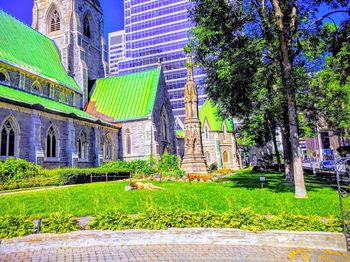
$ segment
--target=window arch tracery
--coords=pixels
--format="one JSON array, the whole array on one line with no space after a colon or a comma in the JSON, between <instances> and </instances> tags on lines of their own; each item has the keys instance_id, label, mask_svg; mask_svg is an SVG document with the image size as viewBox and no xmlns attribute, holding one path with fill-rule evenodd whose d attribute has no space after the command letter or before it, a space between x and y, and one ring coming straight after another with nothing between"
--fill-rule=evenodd
<instances>
[{"instance_id":1,"label":"window arch tracery","mask_svg":"<svg viewBox=\"0 0 350 262\"><path fill-rule=\"evenodd\" d=\"M161 134L162 140L167 141L168 141L168 126L167 122L168 122L166 110L164 106L162 107L161 116Z\"/></svg>"},{"instance_id":2,"label":"window arch tracery","mask_svg":"<svg viewBox=\"0 0 350 262\"><path fill-rule=\"evenodd\" d=\"M54 126L50 126L50 127L48 130L46 141L46 157L49 158L54 158L58 157L58 132Z\"/></svg>"},{"instance_id":3,"label":"window arch tracery","mask_svg":"<svg viewBox=\"0 0 350 262\"><path fill-rule=\"evenodd\" d=\"M0 144L0 156L11 157L12 155L12 157L16 156L16 150L18 147L18 142L19 132L18 125L16 121L13 117L9 117L4 122L1 127Z\"/></svg>"},{"instance_id":4,"label":"window arch tracery","mask_svg":"<svg viewBox=\"0 0 350 262\"><path fill-rule=\"evenodd\" d=\"M126 154L130 155L131 153L131 142L130 131L131 130L127 129L125 131L125 140Z\"/></svg>"},{"instance_id":5,"label":"window arch tracery","mask_svg":"<svg viewBox=\"0 0 350 262\"><path fill-rule=\"evenodd\" d=\"M103 152L103 158L106 160L111 160L113 155L113 152L112 141L109 135L106 135L105 139L104 137Z\"/></svg>"},{"instance_id":6,"label":"window arch tracery","mask_svg":"<svg viewBox=\"0 0 350 262\"><path fill-rule=\"evenodd\" d=\"M34 93L38 94L42 94L43 92L42 85L37 81L35 81L32 85L31 87L31 91Z\"/></svg>"},{"instance_id":7,"label":"window arch tracery","mask_svg":"<svg viewBox=\"0 0 350 262\"><path fill-rule=\"evenodd\" d=\"M61 27L61 20L60 15L56 8L52 8L48 21L49 27L49 33L56 32L56 31L60 31Z\"/></svg>"},{"instance_id":8,"label":"window arch tracery","mask_svg":"<svg viewBox=\"0 0 350 262\"><path fill-rule=\"evenodd\" d=\"M84 130L82 130L79 136L77 143L78 158L80 159L84 159L84 160L88 159L88 149L89 145L88 141L87 136Z\"/></svg>"},{"instance_id":9,"label":"window arch tracery","mask_svg":"<svg viewBox=\"0 0 350 262\"><path fill-rule=\"evenodd\" d=\"M91 38L91 31L90 22L88 17L87 14L84 18L83 23L83 31L84 35L88 38Z\"/></svg>"}]
</instances>

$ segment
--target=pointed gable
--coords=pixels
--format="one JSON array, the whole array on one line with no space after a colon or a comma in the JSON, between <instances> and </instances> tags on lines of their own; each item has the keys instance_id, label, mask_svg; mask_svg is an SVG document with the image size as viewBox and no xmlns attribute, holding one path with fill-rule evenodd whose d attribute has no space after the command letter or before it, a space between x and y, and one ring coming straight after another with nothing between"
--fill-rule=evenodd
<instances>
[{"instance_id":1,"label":"pointed gable","mask_svg":"<svg viewBox=\"0 0 350 262\"><path fill-rule=\"evenodd\" d=\"M220 114L219 109L212 100L208 99L206 99L199 112L199 116L201 123L201 124L204 129L205 120L208 123L210 131L223 131L223 123L225 123L227 132L233 132L234 128L233 127L233 121L230 119L223 120L223 118Z\"/></svg>"}]
</instances>

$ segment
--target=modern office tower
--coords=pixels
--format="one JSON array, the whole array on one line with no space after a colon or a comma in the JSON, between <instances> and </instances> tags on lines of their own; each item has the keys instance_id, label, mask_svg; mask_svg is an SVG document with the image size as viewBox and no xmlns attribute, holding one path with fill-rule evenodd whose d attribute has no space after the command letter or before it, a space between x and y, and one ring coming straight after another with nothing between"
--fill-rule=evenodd
<instances>
[{"instance_id":1,"label":"modern office tower","mask_svg":"<svg viewBox=\"0 0 350 262\"><path fill-rule=\"evenodd\" d=\"M123 30L122 30L114 32L108 34L110 35L108 36L109 40L109 74L112 75L118 74L118 62L124 60L125 58L125 31Z\"/></svg>"},{"instance_id":2,"label":"modern office tower","mask_svg":"<svg viewBox=\"0 0 350 262\"><path fill-rule=\"evenodd\" d=\"M169 94L170 101L171 101L176 122L176 129L182 129L185 115L184 100L184 89L187 77L186 66L187 55L184 51L184 46L188 43L189 31L192 26L189 18L188 9L194 4L187 0L124 0L126 55L125 60L119 63L119 74L123 74L133 72L146 70L157 67L159 61L161 61ZM195 68L194 73L196 82L198 87L199 105L203 104L205 98L204 89L205 76L203 68Z\"/></svg>"}]
</instances>

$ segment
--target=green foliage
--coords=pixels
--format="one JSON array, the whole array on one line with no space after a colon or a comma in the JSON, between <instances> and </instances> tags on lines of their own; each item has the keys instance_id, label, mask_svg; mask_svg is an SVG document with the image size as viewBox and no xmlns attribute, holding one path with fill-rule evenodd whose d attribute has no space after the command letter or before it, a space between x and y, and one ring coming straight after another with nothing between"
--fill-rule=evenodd
<instances>
[{"instance_id":1,"label":"green foliage","mask_svg":"<svg viewBox=\"0 0 350 262\"><path fill-rule=\"evenodd\" d=\"M121 170L120 169L130 172L134 174L149 175L155 174L156 170L154 166L154 161L155 160L151 159L149 161L145 160L141 160L125 161L120 160L113 162L107 163L100 168L104 169L105 168Z\"/></svg>"},{"instance_id":2,"label":"green foliage","mask_svg":"<svg viewBox=\"0 0 350 262\"><path fill-rule=\"evenodd\" d=\"M6 238L10 238L22 236L32 233L32 231L35 227L33 223L29 219L22 216L2 216L4 217L0 217L0 239Z\"/></svg>"},{"instance_id":3,"label":"green foliage","mask_svg":"<svg viewBox=\"0 0 350 262\"><path fill-rule=\"evenodd\" d=\"M39 172L41 168L38 166L32 163L19 158L16 159L12 158L7 158L0 166L0 183L4 183L8 181L15 181L21 179L27 179L36 176Z\"/></svg>"},{"instance_id":4,"label":"green foliage","mask_svg":"<svg viewBox=\"0 0 350 262\"><path fill-rule=\"evenodd\" d=\"M98 214L93 220L88 223L88 229L110 230L118 230L134 228L135 226L135 220L133 217L121 212L122 211L112 212L114 211L109 211L109 212L102 214Z\"/></svg>"},{"instance_id":5,"label":"green foliage","mask_svg":"<svg viewBox=\"0 0 350 262\"><path fill-rule=\"evenodd\" d=\"M268 220L268 225L269 229L276 230L301 231L323 231L338 232L342 232L343 230L342 224L340 218L331 217L325 221L321 220L318 216L309 216L307 217L299 215L291 215L285 216L279 215Z\"/></svg>"},{"instance_id":6,"label":"green foliage","mask_svg":"<svg viewBox=\"0 0 350 262\"><path fill-rule=\"evenodd\" d=\"M170 217L171 213L154 208L149 208L146 212L139 214L137 218L135 218L136 222L135 224L135 228L142 229L158 230L163 229L170 227L169 220L170 222Z\"/></svg>"},{"instance_id":7,"label":"green foliage","mask_svg":"<svg viewBox=\"0 0 350 262\"><path fill-rule=\"evenodd\" d=\"M177 155L167 154L169 153L164 153L158 163L157 167L158 171L162 173L162 175L167 176L173 176L178 177L186 175L184 171L180 169L180 159Z\"/></svg>"},{"instance_id":8,"label":"green foliage","mask_svg":"<svg viewBox=\"0 0 350 262\"><path fill-rule=\"evenodd\" d=\"M77 219L71 215L67 215L62 213L57 212L51 214L46 218L42 220L41 228L41 232L44 233L67 233L73 231L79 230L80 228L79 224Z\"/></svg>"},{"instance_id":9,"label":"green foliage","mask_svg":"<svg viewBox=\"0 0 350 262\"><path fill-rule=\"evenodd\" d=\"M255 231L272 230L307 231L320 231L339 232L343 231L340 219L332 217L323 220L319 217L315 216L287 215L272 216L266 217L255 213L252 209L248 208L238 210L234 210L222 213L218 213L208 210L193 212L180 209L173 211L166 211L155 208L151 208L136 216L132 216L118 212L110 212L106 214L99 215L92 220L89 224L89 228L102 230L111 229L109 230L129 229L133 228L155 230L171 228L189 228L193 227L210 228L232 228Z\"/></svg>"}]
</instances>

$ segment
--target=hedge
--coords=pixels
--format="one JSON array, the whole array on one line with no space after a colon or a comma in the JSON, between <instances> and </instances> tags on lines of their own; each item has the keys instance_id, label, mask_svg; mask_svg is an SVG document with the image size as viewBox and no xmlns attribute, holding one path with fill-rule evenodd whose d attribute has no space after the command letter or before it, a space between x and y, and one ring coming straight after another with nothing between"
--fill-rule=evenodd
<instances>
[{"instance_id":1,"label":"hedge","mask_svg":"<svg viewBox=\"0 0 350 262\"><path fill-rule=\"evenodd\" d=\"M341 220L336 217L322 218L315 216L288 215L270 216L265 216L257 214L250 209L233 210L223 213L218 213L207 210L195 212L179 209L172 211L166 211L153 208L151 208L144 212L134 215L127 214L121 211L112 211L99 214L88 223L86 229L109 230L136 229L142 229L155 230L171 228L231 228L254 231L275 230L302 231L316 231L339 232L343 231ZM0 238L9 238L26 235L32 233L35 227L29 217L17 216L5 216L0 218ZM42 219L42 233L62 233L84 229L78 224L78 219L70 215L59 213L53 213L46 218Z\"/></svg>"}]
</instances>

